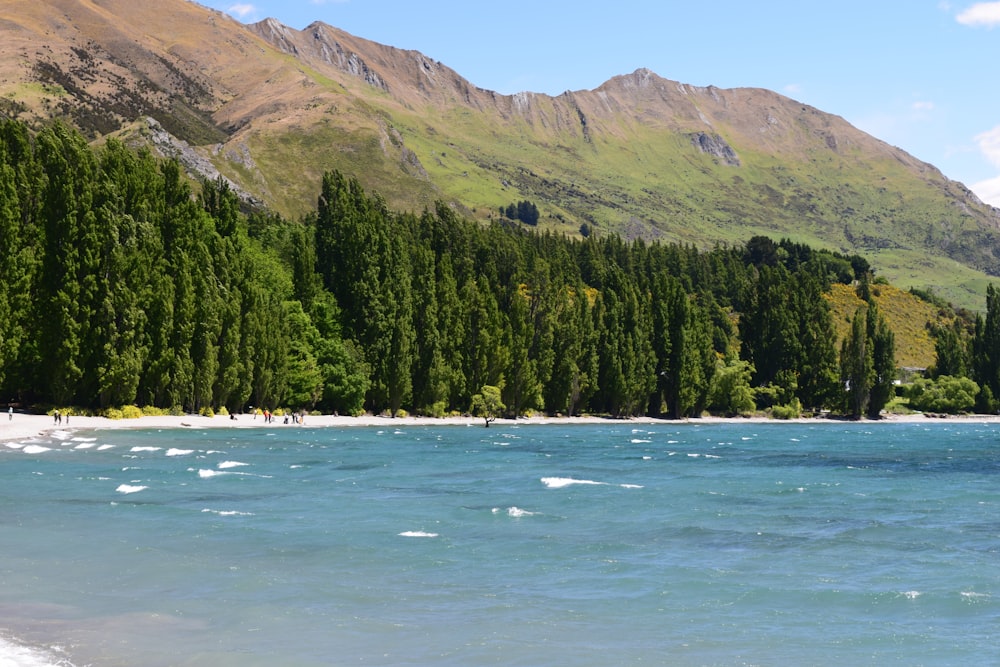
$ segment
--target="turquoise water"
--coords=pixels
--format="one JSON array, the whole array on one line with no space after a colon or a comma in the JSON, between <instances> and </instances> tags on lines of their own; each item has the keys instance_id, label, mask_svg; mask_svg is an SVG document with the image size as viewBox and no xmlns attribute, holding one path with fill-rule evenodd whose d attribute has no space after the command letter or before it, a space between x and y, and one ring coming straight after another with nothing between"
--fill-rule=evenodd
<instances>
[{"instance_id":1,"label":"turquoise water","mask_svg":"<svg viewBox=\"0 0 1000 667\"><path fill-rule=\"evenodd\" d=\"M496 425L492 427L300 428L77 432L0 449L0 664L243 666L394 665L979 665L1000 663L1000 426L991 423L638 425L612 422L606 425Z\"/></svg>"}]
</instances>

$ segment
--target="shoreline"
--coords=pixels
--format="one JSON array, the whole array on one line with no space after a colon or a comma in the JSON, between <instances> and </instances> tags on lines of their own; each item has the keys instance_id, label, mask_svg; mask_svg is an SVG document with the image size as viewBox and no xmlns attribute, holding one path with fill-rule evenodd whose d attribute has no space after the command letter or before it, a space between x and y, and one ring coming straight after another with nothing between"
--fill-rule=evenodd
<instances>
[{"instance_id":1,"label":"shoreline","mask_svg":"<svg viewBox=\"0 0 1000 667\"><path fill-rule=\"evenodd\" d=\"M0 443L46 437L56 432L138 429L229 428L268 428L289 429L293 428L443 426L450 425L484 428L483 418L467 416L441 418L409 416L396 418L370 415L355 417L327 415L307 416L302 424L284 424L282 418L269 424L264 421L263 416L250 414L238 415L236 419L220 415L209 417L195 415L173 416L146 416L128 419L111 419L104 417L76 416L57 424L50 415L14 414L12 419L0 418ZM515 425L560 424L648 424L668 425L792 423L862 423L869 424L920 423L936 424L960 421L964 423L1000 423L1000 415L955 415L941 416L916 413L908 415L888 415L878 420L863 419L858 421L819 417L807 417L785 420L763 417L705 417L676 420L646 417L620 419L588 416L570 417L549 417L539 416L514 419L498 419L491 423L492 428Z\"/></svg>"}]
</instances>

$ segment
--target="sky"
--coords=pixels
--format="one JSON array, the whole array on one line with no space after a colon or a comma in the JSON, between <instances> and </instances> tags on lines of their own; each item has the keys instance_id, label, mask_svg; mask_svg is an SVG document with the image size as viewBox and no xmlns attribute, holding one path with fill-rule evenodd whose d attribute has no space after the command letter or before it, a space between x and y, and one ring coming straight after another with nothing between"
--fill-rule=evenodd
<instances>
[{"instance_id":1,"label":"sky","mask_svg":"<svg viewBox=\"0 0 1000 667\"><path fill-rule=\"evenodd\" d=\"M843 118L858 128L939 168L947 177L962 182L988 203L1000 207L1000 1L942 0L618 0L599 2L588 0L302 0L198 0L247 24L271 17L297 30L319 20L359 37L405 49L413 49L453 69L476 86L505 94L527 91L557 95L567 90L592 90L614 76L646 68L667 79L698 86L766 88Z\"/></svg>"}]
</instances>

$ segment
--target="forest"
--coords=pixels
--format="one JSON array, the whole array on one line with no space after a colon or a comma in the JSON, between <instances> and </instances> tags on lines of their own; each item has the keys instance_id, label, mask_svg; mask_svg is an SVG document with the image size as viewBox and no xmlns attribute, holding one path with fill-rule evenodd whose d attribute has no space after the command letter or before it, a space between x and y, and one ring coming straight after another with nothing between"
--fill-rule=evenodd
<instances>
[{"instance_id":1,"label":"forest","mask_svg":"<svg viewBox=\"0 0 1000 667\"><path fill-rule=\"evenodd\" d=\"M97 149L62 123L37 131L9 119L0 123L0 398L36 409L65 405L100 414L124 406L146 406L178 412L244 412L254 407L346 414L468 414L488 390L498 390L505 416L526 414L688 417L766 412L781 417L809 411L876 417L895 394L894 336L869 295L874 274L867 260L757 236L741 246L704 248L607 236L572 238L536 230L506 218L485 226L462 219L445 203L419 213L389 211L384 201L338 171L325 174L313 214L290 221L267 211L246 210L223 180L191 183L178 164L110 140ZM913 386L914 405L945 405L961 392L960 408L995 412L1000 391L1000 293L989 287L984 314L934 330L939 363ZM854 313L849 334L838 342L825 293L835 281L855 286L866 305Z\"/></svg>"}]
</instances>

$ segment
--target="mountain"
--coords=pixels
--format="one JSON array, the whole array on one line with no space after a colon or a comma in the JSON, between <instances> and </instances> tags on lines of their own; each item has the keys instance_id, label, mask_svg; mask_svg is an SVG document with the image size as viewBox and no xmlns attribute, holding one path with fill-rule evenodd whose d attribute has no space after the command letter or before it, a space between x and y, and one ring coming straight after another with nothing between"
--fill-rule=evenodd
<instances>
[{"instance_id":1,"label":"mountain","mask_svg":"<svg viewBox=\"0 0 1000 667\"><path fill-rule=\"evenodd\" d=\"M177 157L190 169L212 177L222 173L248 199L294 217L314 209L321 175L332 168L357 177L367 190L380 192L391 208L418 211L442 200L472 219L496 217L500 208L526 199L539 207L541 227L576 234L584 223L595 232L698 244L737 243L762 233L869 258L878 271L899 286L929 288L960 304L980 308L988 277L1000 274L1000 212L930 165L855 128L842 119L765 89L696 87L665 79L645 69L613 78L592 91L568 91L556 97L531 93L503 95L474 86L451 68L420 53L370 42L319 22L297 31L270 19L249 26L187 0L0 0L0 112L36 124L63 117L96 142L112 134Z\"/></svg>"}]
</instances>

